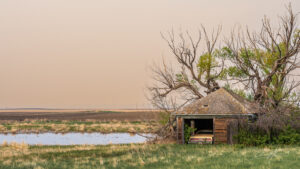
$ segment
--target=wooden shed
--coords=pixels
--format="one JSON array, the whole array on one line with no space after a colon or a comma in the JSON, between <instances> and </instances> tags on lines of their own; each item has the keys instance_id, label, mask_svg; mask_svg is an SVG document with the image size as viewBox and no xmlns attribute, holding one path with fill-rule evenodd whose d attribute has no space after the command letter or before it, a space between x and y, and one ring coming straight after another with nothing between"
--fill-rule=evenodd
<instances>
[{"instance_id":1,"label":"wooden shed","mask_svg":"<svg viewBox=\"0 0 300 169\"><path fill-rule=\"evenodd\" d=\"M186 106L182 110L172 113L176 117L177 123L177 142L180 144L184 144L184 136L185 124L195 127L198 131L203 130L211 132L213 135L215 144L222 143L226 143L231 144L233 143L231 130L229 126L230 122L241 118L245 119L254 118L256 114L258 109L256 105L248 101L242 97L224 88L221 88L216 91L199 100L196 101Z\"/></svg>"}]
</instances>

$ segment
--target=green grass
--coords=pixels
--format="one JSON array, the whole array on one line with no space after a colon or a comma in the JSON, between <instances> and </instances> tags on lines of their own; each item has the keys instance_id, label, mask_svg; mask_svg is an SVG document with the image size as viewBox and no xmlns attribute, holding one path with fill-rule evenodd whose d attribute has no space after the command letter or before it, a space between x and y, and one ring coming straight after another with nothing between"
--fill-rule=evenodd
<instances>
[{"instance_id":1,"label":"green grass","mask_svg":"<svg viewBox=\"0 0 300 169\"><path fill-rule=\"evenodd\" d=\"M262 148L256 147L252 147L240 148L236 146L219 145L215 146L160 144L153 145L143 144L135 144L131 145L118 145L96 146L40 146L10 145L0 147L0 168L88 168L174 168L199 168L207 169L212 168L216 169L237 168L241 169L246 168L254 168L252 169L262 168L295 169L300 167L300 147L296 146L286 146L284 147L274 146Z\"/></svg>"}]
</instances>

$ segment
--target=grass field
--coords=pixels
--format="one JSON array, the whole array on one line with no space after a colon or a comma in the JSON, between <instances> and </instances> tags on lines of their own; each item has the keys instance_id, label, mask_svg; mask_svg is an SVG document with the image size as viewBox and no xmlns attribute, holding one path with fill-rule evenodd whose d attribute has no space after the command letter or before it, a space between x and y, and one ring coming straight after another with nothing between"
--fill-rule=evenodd
<instances>
[{"instance_id":1,"label":"grass field","mask_svg":"<svg viewBox=\"0 0 300 169\"><path fill-rule=\"evenodd\" d=\"M36 133L53 132L57 133L78 132L99 132L104 133L119 132L148 133L152 133L159 129L159 123L154 121L111 121L107 122L95 121L65 121L67 120L61 121L37 120L29 120L27 121L6 121L5 123L3 120L0 124L0 133Z\"/></svg>"},{"instance_id":2,"label":"grass field","mask_svg":"<svg viewBox=\"0 0 300 169\"><path fill-rule=\"evenodd\" d=\"M157 144L153 145L145 144L119 145L95 146L90 145L88 146L29 146L25 144L13 144L0 146L0 168L77 168L200 168L207 169L212 168L216 169L237 168L251 168L255 169L260 168L268 169L270 168L295 169L300 167L300 147L293 146L289 147L275 147L261 148L255 147L239 148L235 146L220 145L214 146L188 145L164 144Z\"/></svg>"}]
</instances>

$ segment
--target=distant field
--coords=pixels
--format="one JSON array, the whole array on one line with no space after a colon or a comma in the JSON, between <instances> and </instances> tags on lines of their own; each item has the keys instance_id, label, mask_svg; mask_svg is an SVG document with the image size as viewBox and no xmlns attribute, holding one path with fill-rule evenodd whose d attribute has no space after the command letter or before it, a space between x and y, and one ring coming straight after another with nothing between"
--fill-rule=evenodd
<instances>
[{"instance_id":1,"label":"distant field","mask_svg":"<svg viewBox=\"0 0 300 169\"><path fill-rule=\"evenodd\" d=\"M25 168L49 168L53 169L74 168L129 168L127 169L136 168L172 168L223 169L269 169L273 168L280 169L298 169L300 166L300 147L295 146L289 147L279 147L275 146L267 148L252 147L240 148L235 146L223 145L204 146L198 145L154 144L156 145L143 144L121 145L95 146L90 145L84 146L30 146L23 144L13 144L9 145L0 146L0 168L12 168L16 169Z\"/></svg>"},{"instance_id":2,"label":"distant field","mask_svg":"<svg viewBox=\"0 0 300 169\"><path fill-rule=\"evenodd\" d=\"M83 121L87 120L108 121L116 120L119 121L156 121L159 117L158 111L148 110L42 110L38 109L30 110L24 109L26 110L0 110L0 120L14 120L18 121L29 120L35 120L39 119L46 120L72 120Z\"/></svg>"}]
</instances>

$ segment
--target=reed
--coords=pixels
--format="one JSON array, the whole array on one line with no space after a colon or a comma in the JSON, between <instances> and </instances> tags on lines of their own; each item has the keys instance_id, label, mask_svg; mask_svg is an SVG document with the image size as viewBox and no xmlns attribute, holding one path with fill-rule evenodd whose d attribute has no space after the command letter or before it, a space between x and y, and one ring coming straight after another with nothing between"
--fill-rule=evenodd
<instances>
[{"instance_id":1,"label":"reed","mask_svg":"<svg viewBox=\"0 0 300 169\"><path fill-rule=\"evenodd\" d=\"M60 121L38 120L27 120L22 122L16 121L5 121L0 123L0 133L36 133L53 132L57 133L78 132L99 132L103 133L118 132L130 132L135 133L139 132L146 133L152 133L158 130L160 126L157 122L145 121L138 122L120 121L115 120L111 121L102 122L93 120L85 121Z\"/></svg>"}]
</instances>

